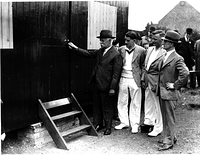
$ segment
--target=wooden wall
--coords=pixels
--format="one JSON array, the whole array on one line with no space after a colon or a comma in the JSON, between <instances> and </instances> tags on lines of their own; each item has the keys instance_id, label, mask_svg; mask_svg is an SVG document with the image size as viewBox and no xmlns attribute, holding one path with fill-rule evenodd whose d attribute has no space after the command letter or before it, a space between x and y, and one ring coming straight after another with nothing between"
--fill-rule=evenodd
<instances>
[{"instance_id":1,"label":"wooden wall","mask_svg":"<svg viewBox=\"0 0 200 155\"><path fill-rule=\"evenodd\" d=\"M14 49L1 49L1 80L2 82L1 91L3 103L2 111L5 128L7 131L19 128L38 121L38 115L37 111L38 103L38 98L45 100L50 100L63 97L70 94L70 86L69 53L61 40L69 33L69 2L12 2L13 12L13 35Z\"/></svg>"},{"instance_id":2,"label":"wooden wall","mask_svg":"<svg viewBox=\"0 0 200 155\"><path fill-rule=\"evenodd\" d=\"M94 2L90 1L92 2L88 2L88 40L88 44L87 48L93 50L91 49L96 49L100 48L100 44L98 38L95 37L99 36L101 30L103 29L107 29L112 31L112 35L116 37L117 21L117 7L113 6L112 6L98 2Z\"/></svg>"},{"instance_id":3,"label":"wooden wall","mask_svg":"<svg viewBox=\"0 0 200 155\"><path fill-rule=\"evenodd\" d=\"M13 28L12 11L12 2L0 2L0 49L7 48L7 49L9 48L13 48L13 31L12 26Z\"/></svg>"},{"instance_id":4,"label":"wooden wall","mask_svg":"<svg viewBox=\"0 0 200 155\"><path fill-rule=\"evenodd\" d=\"M88 86L88 81L95 62L95 59L81 57L66 47L64 43L64 39L68 39L74 42L78 46L87 49L88 9L88 3L85 1L65 1L59 2L12 2L13 14L13 37L14 49L0 49L1 59L1 99L3 100L2 113L2 120L5 126L5 130L9 131L20 128L39 121L37 110L39 97L43 101L47 101L64 97L69 96L72 91L83 107L92 106L92 86ZM118 9L117 18L124 16L125 19L117 19L117 36L123 40L125 32L128 30L128 17L127 6L123 10L120 6Z\"/></svg>"}]
</instances>

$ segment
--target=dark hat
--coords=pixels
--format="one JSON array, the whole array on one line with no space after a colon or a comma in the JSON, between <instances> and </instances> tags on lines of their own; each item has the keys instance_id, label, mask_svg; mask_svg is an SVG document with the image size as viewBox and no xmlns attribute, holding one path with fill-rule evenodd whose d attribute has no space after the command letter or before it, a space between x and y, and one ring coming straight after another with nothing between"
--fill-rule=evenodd
<instances>
[{"instance_id":1,"label":"dark hat","mask_svg":"<svg viewBox=\"0 0 200 155\"><path fill-rule=\"evenodd\" d=\"M186 31L187 34L192 34L193 30L192 28L187 28Z\"/></svg>"},{"instance_id":2,"label":"dark hat","mask_svg":"<svg viewBox=\"0 0 200 155\"><path fill-rule=\"evenodd\" d=\"M116 38L112 36L112 32L109 30L103 30L100 32L100 36L97 36L97 38Z\"/></svg>"},{"instance_id":3,"label":"dark hat","mask_svg":"<svg viewBox=\"0 0 200 155\"><path fill-rule=\"evenodd\" d=\"M166 36L162 37L162 39L167 41L170 42L175 43L179 43L182 42L178 39L180 39L180 35L176 32L172 30L168 30L165 35Z\"/></svg>"},{"instance_id":4,"label":"dark hat","mask_svg":"<svg viewBox=\"0 0 200 155\"><path fill-rule=\"evenodd\" d=\"M156 30L156 28L152 26L150 28L150 32L152 32Z\"/></svg>"},{"instance_id":5,"label":"dark hat","mask_svg":"<svg viewBox=\"0 0 200 155\"><path fill-rule=\"evenodd\" d=\"M137 33L134 31L129 31L124 35L131 38L132 39L138 39L139 38L138 33Z\"/></svg>"}]
</instances>

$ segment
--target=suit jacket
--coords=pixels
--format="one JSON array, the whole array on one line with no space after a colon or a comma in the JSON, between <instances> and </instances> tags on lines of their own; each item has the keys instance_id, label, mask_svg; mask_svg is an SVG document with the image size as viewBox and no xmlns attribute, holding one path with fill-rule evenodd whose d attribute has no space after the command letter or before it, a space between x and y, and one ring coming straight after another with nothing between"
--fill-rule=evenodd
<instances>
[{"instance_id":1,"label":"suit jacket","mask_svg":"<svg viewBox=\"0 0 200 155\"><path fill-rule=\"evenodd\" d=\"M115 90L118 85L119 80L120 78L122 67L122 58L118 51L112 46L106 53L103 57L103 53L105 51L101 48L98 50L92 51L88 51L80 48L76 49L77 52L83 56L88 57L96 57L96 64L92 72L92 74L89 83L91 83L96 82L98 89L102 91L110 91L108 90L113 89Z\"/></svg>"},{"instance_id":2,"label":"suit jacket","mask_svg":"<svg viewBox=\"0 0 200 155\"><path fill-rule=\"evenodd\" d=\"M196 70L200 70L200 39L196 41L195 46L195 51L196 65L195 63L196 67Z\"/></svg>"},{"instance_id":3,"label":"suit jacket","mask_svg":"<svg viewBox=\"0 0 200 155\"><path fill-rule=\"evenodd\" d=\"M177 45L176 49L177 53L183 57L186 65L191 71L192 67L193 65L194 67L194 59L193 61L194 53L194 41L192 39L188 42L187 43L184 36L183 38L179 39L181 40L181 44Z\"/></svg>"},{"instance_id":4,"label":"suit jacket","mask_svg":"<svg viewBox=\"0 0 200 155\"><path fill-rule=\"evenodd\" d=\"M172 52L160 68L159 83L159 87L156 88L161 90L157 90L157 92L160 92L160 95L163 100L178 100L179 96L178 97L179 93L176 91L178 90L187 82L189 74L189 71L184 61L183 57L178 54L174 51L175 52ZM166 84L167 82L174 83L174 90L167 90L166 88Z\"/></svg>"},{"instance_id":5,"label":"suit jacket","mask_svg":"<svg viewBox=\"0 0 200 155\"><path fill-rule=\"evenodd\" d=\"M141 80L142 70L144 66L144 62L146 54L146 50L142 47L136 44L135 45L132 61L132 69L133 77L138 87L142 86L141 85ZM125 46L121 46L118 50L121 55L123 59L123 63L125 62L126 52L125 47L127 46L123 45Z\"/></svg>"},{"instance_id":6,"label":"suit jacket","mask_svg":"<svg viewBox=\"0 0 200 155\"><path fill-rule=\"evenodd\" d=\"M158 49L159 51L157 55L153 61L150 65L148 70L147 71L147 66L150 56L155 49L155 46L151 46L147 51L147 54L145 60L145 65L142 75L142 81L144 81L147 88L148 84L149 84L151 88L152 91L155 91L156 89L157 84L158 80L159 72L159 64L161 60L162 62L165 52L166 54L166 50L165 50L161 47Z\"/></svg>"}]
</instances>

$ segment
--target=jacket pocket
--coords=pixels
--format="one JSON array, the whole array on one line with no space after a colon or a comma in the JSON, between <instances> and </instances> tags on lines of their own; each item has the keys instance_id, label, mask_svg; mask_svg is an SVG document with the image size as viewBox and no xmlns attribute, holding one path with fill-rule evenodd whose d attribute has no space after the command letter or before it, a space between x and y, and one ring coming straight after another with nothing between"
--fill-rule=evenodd
<instances>
[{"instance_id":1,"label":"jacket pocket","mask_svg":"<svg viewBox=\"0 0 200 155\"><path fill-rule=\"evenodd\" d=\"M162 87L160 87L160 94L162 99L165 100L177 100L177 98L176 91L172 90L167 90L166 88Z\"/></svg>"}]
</instances>

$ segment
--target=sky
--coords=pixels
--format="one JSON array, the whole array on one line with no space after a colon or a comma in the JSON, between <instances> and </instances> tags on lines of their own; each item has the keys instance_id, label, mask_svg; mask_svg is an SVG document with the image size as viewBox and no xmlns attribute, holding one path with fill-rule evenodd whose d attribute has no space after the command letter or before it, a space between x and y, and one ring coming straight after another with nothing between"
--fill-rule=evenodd
<instances>
[{"instance_id":1,"label":"sky","mask_svg":"<svg viewBox=\"0 0 200 155\"><path fill-rule=\"evenodd\" d=\"M151 21L155 24L156 24L180 2L182 0L130 0L129 3L129 20L128 27L129 29L141 31L144 30L147 23L151 23ZM186 1L198 11L200 12L200 0L184 0Z\"/></svg>"}]
</instances>

